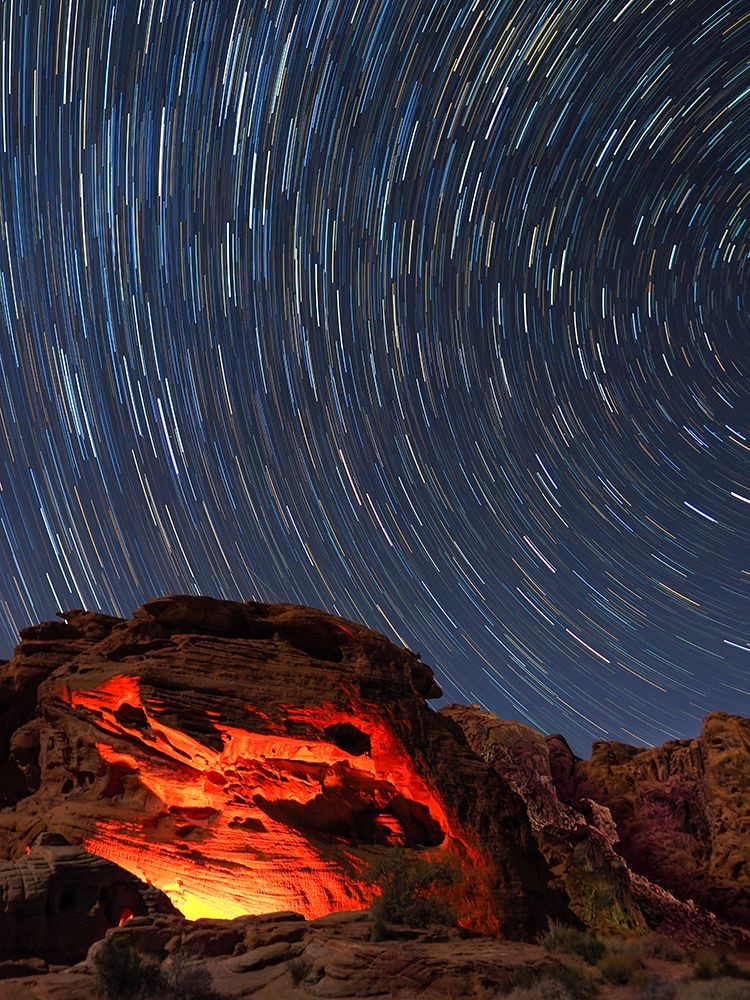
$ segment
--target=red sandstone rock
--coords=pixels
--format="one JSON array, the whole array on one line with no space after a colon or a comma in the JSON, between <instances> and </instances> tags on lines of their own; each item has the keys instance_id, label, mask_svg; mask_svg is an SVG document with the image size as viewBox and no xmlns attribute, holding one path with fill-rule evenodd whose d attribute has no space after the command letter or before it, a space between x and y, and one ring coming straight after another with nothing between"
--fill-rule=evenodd
<instances>
[{"instance_id":1,"label":"red sandstone rock","mask_svg":"<svg viewBox=\"0 0 750 1000\"><path fill-rule=\"evenodd\" d=\"M362 880L363 869L385 846L400 843L431 856L452 858L477 878L459 913L466 924L519 937L530 936L545 925L548 914L565 915L560 895L548 887L549 872L533 838L523 802L493 769L472 753L458 727L428 709L423 699L440 694L431 671L410 651L397 648L380 634L315 610L288 605L243 604L190 596L149 601L129 622L88 612L67 612L64 623L48 623L27 631L0 679L0 691L8 692L0 725L6 736L4 767L14 777L13 808L0 811L0 848L11 858L41 831L55 831L163 889L187 915L227 916L291 908L310 916L365 905L372 891Z\"/></svg>"},{"instance_id":2,"label":"red sandstone rock","mask_svg":"<svg viewBox=\"0 0 750 1000\"><path fill-rule=\"evenodd\" d=\"M312 916L367 904L371 892L362 870L389 845L400 843L431 857L452 859L474 878L460 914L465 925L527 938L569 907L587 926L638 928L659 923L691 942L736 939L737 927L750 927L748 896L750 773L748 721L718 714L707 718L701 737L646 751L618 743L596 744L590 761L576 759L562 737L545 738L521 723L502 721L473 707L454 706L437 716L423 701L440 693L431 672L415 655L362 626L307 608L175 597L149 602L128 621L79 610L25 631L12 659L0 669L0 854L15 860L40 832L59 833L162 888L189 915L224 916L290 908ZM165 943L160 931L151 946Z\"/></svg>"},{"instance_id":3,"label":"red sandstone rock","mask_svg":"<svg viewBox=\"0 0 750 1000\"><path fill-rule=\"evenodd\" d=\"M294 914L276 914L259 917L239 917L231 921L201 920L191 924L176 919L136 920L106 935L132 947L141 947L144 940L161 942L149 950L167 972L172 956L179 954L189 970L194 962L210 972L216 992L228 1000L313 1000L363 1000L374 997L395 1000L496 1000L500 985L510 975L529 970L550 968L557 964L538 947L483 938L463 939L458 933L433 930L412 933L408 938L376 942L369 941L370 927L366 911L339 914L309 922ZM102 943L92 946L87 961L64 973L44 975L4 983L3 1000L90 1000L94 995L94 958ZM292 975L297 962L299 982Z\"/></svg>"},{"instance_id":4,"label":"red sandstone rock","mask_svg":"<svg viewBox=\"0 0 750 1000\"><path fill-rule=\"evenodd\" d=\"M609 808L619 834L618 850L633 870L685 900L694 900L727 921L750 929L750 720L720 713L707 716L698 739L673 741L652 749L642 749L619 743L595 742L590 760L578 760L559 736L549 738L552 769L560 798L577 808L588 798Z\"/></svg>"},{"instance_id":5,"label":"red sandstone rock","mask_svg":"<svg viewBox=\"0 0 750 1000\"><path fill-rule=\"evenodd\" d=\"M568 896L572 910L586 926L601 930L645 931L646 922L631 889L629 873L622 859L614 849L618 836L608 808L592 802L578 810L560 801L551 772L549 748L542 734L519 722L500 719L476 706L449 705L441 710L441 714L459 724L473 750L494 769L525 801L535 837L561 888Z\"/></svg>"}]
</instances>

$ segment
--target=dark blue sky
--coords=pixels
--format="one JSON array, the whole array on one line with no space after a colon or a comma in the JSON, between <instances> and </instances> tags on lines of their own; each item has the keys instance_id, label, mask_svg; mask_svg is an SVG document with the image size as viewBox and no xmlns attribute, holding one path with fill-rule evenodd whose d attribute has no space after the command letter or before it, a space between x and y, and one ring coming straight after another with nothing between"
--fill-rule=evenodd
<instances>
[{"instance_id":1,"label":"dark blue sky","mask_svg":"<svg viewBox=\"0 0 750 1000\"><path fill-rule=\"evenodd\" d=\"M422 652L452 699L474 701L547 731L562 730L580 750L599 737L646 743L697 732L701 716L713 709L750 713L750 431L747 287L750 180L750 25L745 4L586 2L551 4L367 1L13 0L0 7L0 627L7 652L19 627L75 605L127 614L147 597L177 591L314 604L363 622Z\"/></svg>"}]
</instances>

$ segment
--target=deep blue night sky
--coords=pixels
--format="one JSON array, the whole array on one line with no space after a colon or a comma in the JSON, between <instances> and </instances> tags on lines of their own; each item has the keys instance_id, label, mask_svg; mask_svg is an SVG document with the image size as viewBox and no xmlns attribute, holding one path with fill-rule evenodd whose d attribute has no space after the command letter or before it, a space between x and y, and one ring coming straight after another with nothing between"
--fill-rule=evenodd
<instances>
[{"instance_id":1,"label":"deep blue night sky","mask_svg":"<svg viewBox=\"0 0 750 1000\"><path fill-rule=\"evenodd\" d=\"M745 293L750 253L750 9L746 3L642 0L543 3L359 0L1 0L0 25L0 629L6 654L18 628L75 605L127 614L146 598L177 591L312 604L361 621L422 652L451 699L468 700L567 736L579 750L600 736L638 743L694 734L709 709L750 713L750 347Z\"/></svg>"}]
</instances>

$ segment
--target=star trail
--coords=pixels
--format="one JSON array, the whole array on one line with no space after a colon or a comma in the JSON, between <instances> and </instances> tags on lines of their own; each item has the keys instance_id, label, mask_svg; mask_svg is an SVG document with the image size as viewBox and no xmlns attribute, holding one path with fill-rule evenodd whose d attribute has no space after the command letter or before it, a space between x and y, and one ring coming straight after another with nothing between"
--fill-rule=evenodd
<instances>
[{"instance_id":1,"label":"star trail","mask_svg":"<svg viewBox=\"0 0 750 1000\"><path fill-rule=\"evenodd\" d=\"M579 751L598 737L645 743L696 733L701 716L714 709L750 713L750 351L745 293L750 258L750 6L745 2L412 0L1 0L0 17L0 625L7 654L19 628L75 605L125 614L149 597L176 591L311 604L359 620L422 653L451 699L474 702L547 731L564 731Z\"/></svg>"}]
</instances>

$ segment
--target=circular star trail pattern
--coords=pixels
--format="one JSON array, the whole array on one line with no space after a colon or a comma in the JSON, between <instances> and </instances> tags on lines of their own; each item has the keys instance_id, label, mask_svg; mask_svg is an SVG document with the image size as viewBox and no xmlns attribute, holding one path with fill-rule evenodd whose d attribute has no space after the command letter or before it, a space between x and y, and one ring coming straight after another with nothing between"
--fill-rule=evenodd
<instances>
[{"instance_id":1,"label":"circular star trail pattern","mask_svg":"<svg viewBox=\"0 0 750 1000\"><path fill-rule=\"evenodd\" d=\"M567 735L579 749L598 736L646 743L692 732L709 709L749 712L750 509L747 286L750 179L750 9L745 2L638 0L439 3L426 0L4 0L0 14L0 561L0 616L8 649L18 627L74 605L128 613L145 598L176 591L313 604L378 627L434 665L447 694Z\"/></svg>"}]
</instances>

